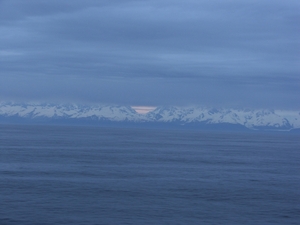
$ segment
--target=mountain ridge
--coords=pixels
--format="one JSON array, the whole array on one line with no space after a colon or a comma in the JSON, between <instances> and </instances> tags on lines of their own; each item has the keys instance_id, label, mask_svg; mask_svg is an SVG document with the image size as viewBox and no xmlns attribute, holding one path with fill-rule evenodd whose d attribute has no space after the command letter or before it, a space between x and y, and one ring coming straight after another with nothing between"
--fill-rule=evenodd
<instances>
[{"instance_id":1,"label":"mountain ridge","mask_svg":"<svg viewBox=\"0 0 300 225\"><path fill-rule=\"evenodd\" d=\"M4 122L15 121L41 122L46 121L50 122L63 121L70 123L80 121L97 124L113 122L123 122L144 125L158 124L162 126L175 125L189 127L203 127L208 126L212 127L217 125L224 126L224 124L241 126L251 130L283 130L287 131L300 128L300 111L257 109L253 110L247 109L211 108L205 107L179 107L173 106L163 107L159 107L145 114L138 114L134 109L129 106L111 105L88 105L66 104L25 103L2 102L0 105L0 121Z\"/></svg>"}]
</instances>

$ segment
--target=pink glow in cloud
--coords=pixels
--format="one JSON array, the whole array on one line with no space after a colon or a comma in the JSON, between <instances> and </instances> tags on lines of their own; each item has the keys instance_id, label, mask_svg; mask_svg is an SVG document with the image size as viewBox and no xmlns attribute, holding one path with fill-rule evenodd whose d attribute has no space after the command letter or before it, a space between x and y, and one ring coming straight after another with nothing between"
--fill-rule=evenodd
<instances>
[{"instance_id":1,"label":"pink glow in cloud","mask_svg":"<svg viewBox=\"0 0 300 225\"><path fill-rule=\"evenodd\" d=\"M156 109L156 107L152 106L131 106L137 113L141 114L145 114Z\"/></svg>"}]
</instances>

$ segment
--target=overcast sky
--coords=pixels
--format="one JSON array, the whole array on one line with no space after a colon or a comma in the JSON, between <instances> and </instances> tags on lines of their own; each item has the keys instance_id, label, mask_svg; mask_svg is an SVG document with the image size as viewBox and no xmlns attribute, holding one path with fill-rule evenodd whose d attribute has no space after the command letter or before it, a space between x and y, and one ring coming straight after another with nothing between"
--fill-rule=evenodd
<instances>
[{"instance_id":1,"label":"overcast sky","mask_svg":"<svg viewBox=\"0 0 300 225\"><path fill-rule=\"evenodd\" d=\"M101 103L129 105L192 105L209 106L288 109L300 109L300 0L294 0L167 0L9 0L0 0L0 101L31 101L77 103Z\"/></svg>"}]
</instances>

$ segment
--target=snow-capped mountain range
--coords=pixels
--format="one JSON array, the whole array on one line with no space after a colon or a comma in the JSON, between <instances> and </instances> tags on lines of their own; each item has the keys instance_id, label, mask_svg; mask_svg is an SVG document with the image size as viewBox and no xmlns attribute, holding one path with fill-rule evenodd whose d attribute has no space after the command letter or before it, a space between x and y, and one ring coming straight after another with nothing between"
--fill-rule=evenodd
<instances>
[{"instance_id":1,"label":"snow-capped mountain range","mask_svg":"<svg viewBox=\"0 0 300 225\"><path fill-rule=\"evenodd\" d=\"M152 123L166 124L191 125L211 125L226 124L237 125L252 129L266 129L289 130L300 128L300 111L270 110L254 110L228 109L220 108L220 109L200 107L158 107L154 110L146 114L138 114L134 109L129 106L107 105L87 106L71 104L68 105L64 104L19 104L2 102L0 105L0 121L5 122L14 119L24 119L32 121L41 120L67 120L74 121L82 119L100 123L104 121L113 122L117 122Z\"/></svg>"}]
</instances>

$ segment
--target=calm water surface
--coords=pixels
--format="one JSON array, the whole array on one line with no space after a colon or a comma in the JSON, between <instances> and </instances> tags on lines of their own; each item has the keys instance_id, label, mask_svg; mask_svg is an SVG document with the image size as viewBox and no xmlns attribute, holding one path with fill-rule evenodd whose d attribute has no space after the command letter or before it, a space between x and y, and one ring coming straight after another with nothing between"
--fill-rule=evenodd
<instances>
[{"instance_id":1,"label":"calm water surface","mask_svg":"<svg viewBox=\"0 0 300 225\"><path fill-rule=\"evenodd\" d=\"M96 224L240 224L300 224L300 135L281 133L226 133L190 131L127 129L84 127L0 125L0 225L25 224Z\"/></svg>"}]
</instances>

